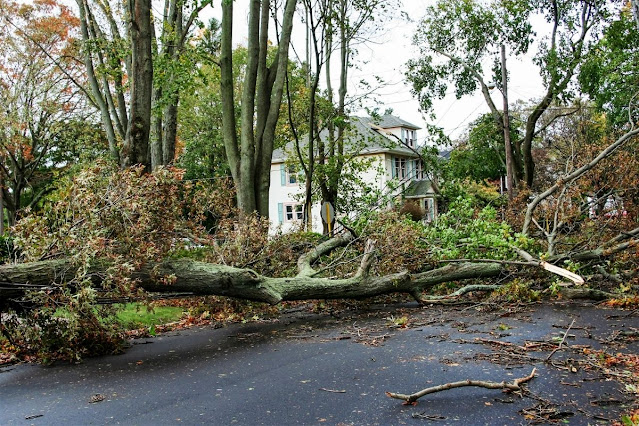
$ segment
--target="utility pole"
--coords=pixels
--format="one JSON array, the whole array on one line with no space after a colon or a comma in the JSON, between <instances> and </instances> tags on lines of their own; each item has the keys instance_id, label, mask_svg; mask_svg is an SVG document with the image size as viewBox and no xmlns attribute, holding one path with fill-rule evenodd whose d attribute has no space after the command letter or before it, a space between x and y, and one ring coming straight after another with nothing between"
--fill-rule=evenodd
<instances>
[{"instance_id":1,"label":"utility pole","mask_svg":"<svg viewBox=\"0 0 639 426\"><path fill-rule=\"evenodd\" d=\"M507 174L506 183L509 200L513 199L514 184L513 173L513 166L512 147L510 137L510 125L508 107L507 76L506 62L505 45L501 44L501 59L502 81L503 109L503 117L504 139L506 158L506 170Z\"/></svg>"}]
</instances>

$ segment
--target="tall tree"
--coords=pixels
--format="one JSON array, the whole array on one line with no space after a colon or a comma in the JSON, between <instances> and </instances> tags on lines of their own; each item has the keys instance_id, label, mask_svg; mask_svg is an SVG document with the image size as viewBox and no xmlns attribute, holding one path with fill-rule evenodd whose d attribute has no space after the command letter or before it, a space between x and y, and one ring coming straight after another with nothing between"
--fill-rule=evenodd
<instances>
[{"instance_id":1,"label":"tall tree","mask_svg":"<svg viewBox=\"0 0 639 426\"><path fill-rule=\"evenodd\" d=\"M540 131L539 120L553 103L571 95L570 86L574 81L574 77L592 46L592 35L598 31L609 16L609 4L604 1L589 1L575 0L564 2L549 0L530 2L519 0L505 2L494 1L487 4L472 0L456 0L452 1L439 1L436 5L428 7L424 18L414 38L414 44L418 46L421 54L419 58L409 61L408 76L424 110L432 112L433 100L444 97L449 83L453 84L457 98L476 92L480 89L498 127L504 128L502 114L490 97L489 81L501 87L501 64L496 60L502 44L507 46L510 53L516 57L526 55L536 35L531 24L531 16L543 16L548 24L549 32L539 39L539 49L533 60L538 67L545 87L545 91L525 119L525 129L521 138L513 143L516 177L525 181L529 186L533 184L535 165L532 153L533 141ZM492 76L485 72L485 64L493 59Z\"/></svg>"},{"instance_id":2,"label":"tall tree","mask_svg":"<svg viewBox=\"0 0 639 426\"><path fill-rule=\"evenodd\" d=\"M174 161L179 93L195 67L194 63L185 59L190 35L201 10L210 4L210 0L188 2L173 0L167 0L161 17L154 20L150 0L131 0L121 3L110 0L77 0L83 44L83 56L89 83L90 97L100 112L102 123L109 139L111 157L125 167L135 164L143 164L147 170ZM152 105L156 110L152 144L151 139ZM160 26L159 37L156 37L155 22Z\"/></svg>"},{"instance_id":3,"label":"tall tree","mask_svg":"<svg viewBox=\"0 0 639 426\"><path fill-rule=\"evenodd\" d=\"M74 37L78 27L78 21L67 7L56 2L37 2L29 5L11 2L0 1L3 13L0 19L3 29L0 33L0 111L0 177L2 181L2 205L7 208L9 224L14 224L25 208L37 205L43 196L52 189L51 176L54 170L68 165L78 159L75 155L78 140L86 136L86 128L81 122L91 123L91 114L84 97L76 85L84 79L81 67L72 59L74 55Z\"/></svg>"},{"instance_id":4,"label":"tall tree","mask_svg":"<svg viewBox=\"0 0 639 426\"><path fill-rule=\"evenodd\" d=\"M151 119L151 107L153 76L152 45L151 0L128 0L128 28L131 39L131 72L129 76L130 86L130 101L129 120L121 154L121 166L128 167L137 164L143 164L148 171L150 167L150 159L148 154Z\"/></svg>"},{"instance_id":5,"label":"tall tree","mask_svg":"<svg viewBox=\"0 0 639 426\"><path fill-rule=\"evenodd\" d=\"M150 144L152 168L172 163L175 159L178 122L178 115L181 92L192 82L195 68L195 50L189 43L191 33L200 12L211 3L211 0L195 1L189 3L182 0L165 0L162 19L158 20L161 26L159 37L155 39L157 54L154 61L154 86L153 90L154 112L154 133ZM205 30L215 38L219 28L217 21L211 20L211 28Z\"/></svg>"},{"instance_id":6,"label":"tall tree","mask_svg":"<svg viewBox=\"0 0 639 426\"><path fill-rule=\"evenodd\" d=\"M233 82L232 38L233 22L233 1L223 0L222 6L221 55L220 59L221 77L220 87L223 111L223 132L226 154L236 188L238 205L241 211L245 213L257 212L264 217L268 217L268 198L270 182L270 168L275 136L275 129L278 119L288 61L288 53L296 4L296 0L287 0L283 13L278 50L271 64L267 63L268 29L272 6L270 0L251 0L249 8L248 42L247 46L248 54L241 100L241 108L239 128L239 141L235 113Z\"/></svg>"},{"instance_id":7,"label":"tall tree","mask_svg":"<svg viewBox=\"0 0 639 426\"><path fill-rule=\"evenodd\" d=\"M628 122L629 105L636 105L636 95L639 91L639 29L632 17L632 12L627 8L623 8L617 17L606 29L603 36L597 43L580 71L579 78L581 90L589 95L598 109L606 114L608 124L613 127L624 127Z\"/></svg>"},{"instance_id":8,"label":"tall tree","mask_svg":"<svg viewBox=\"0 0 639 426\"><path fill-rule=\"evenodd\" d=\"M350 152L344 152L344 138L348 128L347 93L348 73L352 65L358 43L370 41L383 26L379 24L389 16L389 11L393 9L394 2L378 0L367 1L353 0L304 0L307 35L307 48L306 63L309 98L306 104L307 113L305 115L308 123L302 127L306 130L304 150L297 148L298 158L305 176L305 203L308 212L313 194L319 189L322 201L326 201L336 206L338 201L338 193L341 188L343 170L351 157ZM336 106L334 104L334 76L331 67L331 58L336 55L339 62ZM326 97L318 96L317 92L322 74L326 80ZM323 105L327 103L333 106L332 113L327 114ZM320 136L322 129L326 132ZM324 231L329 230L325 224ZM310 219L310 215L306 215L306 219Z\"/></svg>"},{"instance_id":9,"label":"tall tree","mask_svg":"<svg viewBox=\"0 0 639 426\"><path fill-rule=\"evenodd\" d=\"M345 151L344 142L345 134L348 129L348 120L347 101L348 89L347 84L349 71L352 66L357 44L370 40L384 26L380 24L399 6L395 1L373 0L368 1L356 0L332 0L333 13L330 15L329 28L325 42L327 55L326 62L326 74L327 94L329 102L333 102L333 90L331 66L331 62L334 52L338 54L339 60L337 94L337 101L335 113L335 118L327 122L328 138L327 144L320 140L319 153L320 187L323 201L327 201L335 205L337 203L342 173L349 155Z\"/></svg>"},{"instance_id":10,"label":"tall tree","mask_svg":"<svg viewBox=\"0 0 639 426\"><path fill-rule=\"evenodd\" d=\"M120 162L120 146L126 137L129 124L126 96L127 75L131 75L131 58L128 39L128 30L121 23L118 17L126 12L108 1L99 1L92 3L88 0L76 0L78 7L78 14L80 22L81 37L83 44L81 53L85 66L91 100L100 112L101 121L108 139L110 156L115 162ZM106 22L106 30L101 27L99 22Z\"/></svg>"}]
</instances>

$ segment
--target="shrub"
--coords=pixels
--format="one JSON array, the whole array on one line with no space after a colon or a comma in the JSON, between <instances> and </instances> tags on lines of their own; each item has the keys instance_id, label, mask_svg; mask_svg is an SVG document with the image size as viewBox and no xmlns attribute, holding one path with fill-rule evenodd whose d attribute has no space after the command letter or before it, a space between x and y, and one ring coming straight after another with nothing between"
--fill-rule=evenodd
<instances>
[{"instance_id":1,"label":"shrub","mask_svg":"<svg viewBox=\"0 0 639 426\"><path fill-rule=\"evenodd\" d=\"M408 217L412 220L416 222L420 221L424 218L425 214L425 210L417 203L413 201L406 201L402 206L399 211L399 213Z\"/></svg>"}]
</instances>

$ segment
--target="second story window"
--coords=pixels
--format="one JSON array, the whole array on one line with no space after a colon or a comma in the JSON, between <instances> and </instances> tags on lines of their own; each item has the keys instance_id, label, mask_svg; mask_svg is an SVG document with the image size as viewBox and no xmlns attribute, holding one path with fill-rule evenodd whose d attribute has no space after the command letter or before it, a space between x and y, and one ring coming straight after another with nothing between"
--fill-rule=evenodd
<instances>
[{"instance_id":1,"label":"second story window","mask_svg":"<svg viewBox=\"0 0 639 426\"><path fill-rule=\"evenodd\" d=\"M407 174L408 160L404 158L398 157L393 157L392 162L392 177L399 179L404 179L408 176Z\"/></svg>"},{"instance_id":2,"label":"second story window","mask_svg":"<svg viewBox=\"0 0 639 426\"><path fill-rule=\"evenodd\" d=\"M286 181L287 185L296 185L298 182L297 172L293 166L289 166L291 167L287 167L286 176Z\"/></svg>"},{"instance_id":3,"label":"second story window","mask_svg":"<svg viewBox=\"0 0 639 426\"><path fill-rule=\"evenodd\" d=\"M283 163L281 166L281 186L297 186L299 182L299 174L295 166L287 166Z\"/></svg>"},{"instance_id":4,"label":"second story window","mask_svg":"<svg viewBox=\"0 0 639 426\"><path fill-rule=\"evenodd\" d=\"M417 160L415 160L416 167L415 168L415 179L420 180L424 179L424 172L423 163L421 159Z\"/></svg>"},{"instance_id":5,"label":"second story window","mask_svg":"<svg viewBox=\"0 0 639 426\"><path fill-rule=\"evenodd\" d=\"M402 128L401 131L401 137L402 143L406 146L413 148L415 147L416 141L416 131Z\"/></svg>"}]
</instances>

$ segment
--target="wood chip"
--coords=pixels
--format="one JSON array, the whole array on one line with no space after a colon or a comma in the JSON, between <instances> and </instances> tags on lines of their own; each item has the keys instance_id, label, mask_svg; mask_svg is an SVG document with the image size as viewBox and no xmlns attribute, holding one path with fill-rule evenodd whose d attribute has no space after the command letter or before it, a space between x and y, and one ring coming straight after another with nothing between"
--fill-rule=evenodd
<instances>
[{"instance_id":1,"label":"wood chip","mask_svg":"<svg viewBox=\"0 0 639 426\"><path fill-rule=\"evenodd\" d=\"M322 388L318 389L320 390L333 393L346 393L346 390L337 390Z\"/></svg>"}]
</instances>

